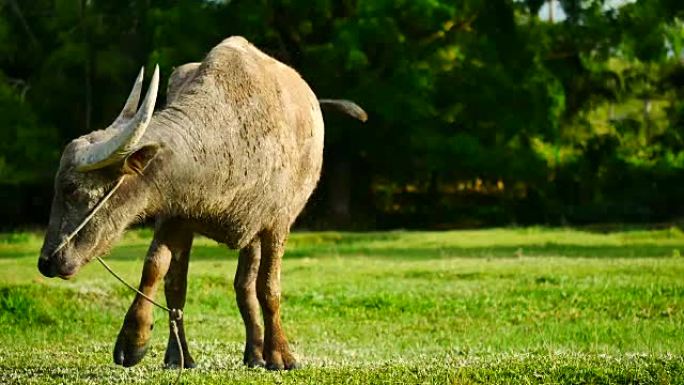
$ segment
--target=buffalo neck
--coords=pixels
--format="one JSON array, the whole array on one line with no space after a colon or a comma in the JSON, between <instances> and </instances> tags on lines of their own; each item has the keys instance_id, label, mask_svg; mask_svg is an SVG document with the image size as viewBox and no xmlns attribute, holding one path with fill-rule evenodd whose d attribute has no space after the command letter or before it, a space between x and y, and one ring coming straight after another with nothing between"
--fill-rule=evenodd
<instances>
[{"instance_id":1,"label":"buffalo neck","mask_svg":"<svg viewBox=\"0 0 684 385\"><path fill-rule=\"evenodd\" d=\"M192 190L197 189L201 179L202 169L202 163L197 154L207 153L203 142L199 136L194 122L199 118L186 112L181 108L171 106L155 114L148 128L144 138L144 142L159 144L161 149L157 157L150 166L150 172L146 172L146 185L155 192L151 196L147 211L154 214L179 215L192 209L189 194Z\"/></svg>"}]
</instances>

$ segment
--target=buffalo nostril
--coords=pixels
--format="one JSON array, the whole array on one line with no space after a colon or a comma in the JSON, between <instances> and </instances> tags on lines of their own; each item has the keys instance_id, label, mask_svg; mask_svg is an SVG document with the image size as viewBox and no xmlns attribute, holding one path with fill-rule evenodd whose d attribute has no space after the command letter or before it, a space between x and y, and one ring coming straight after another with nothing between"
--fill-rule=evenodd
<instances>
[{"instance_id":1,"label":"buffalo nostril","mask_svg":"<svg viewBox=\"0 0 684 385\"><path fill-rule=\"evenodd\" d=\"M39 258L38 264L38 268L41 273L42 274L46 277L51 278L55 277L57 275L56 270L53 264L48 260L43 258Z\"/></svg>"}]
</instances>

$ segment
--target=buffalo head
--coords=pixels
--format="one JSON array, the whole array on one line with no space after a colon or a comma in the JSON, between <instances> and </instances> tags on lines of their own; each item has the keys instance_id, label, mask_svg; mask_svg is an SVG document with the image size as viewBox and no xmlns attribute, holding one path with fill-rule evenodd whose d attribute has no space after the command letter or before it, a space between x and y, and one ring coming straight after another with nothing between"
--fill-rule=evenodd
<instances>
[{"instance_id":1,"label":"buffalo head","mask_svg":"<svg viewBox=\"0 0 684 385\"><path fill-rule=\"evenodd\" d=\"M126 207L135 193L132 189L143 170L156 154L159 145L141 140L153 114L159 82L159 71L156 67L149 88L140 108L138 108L143 79L143 69L139 74L122 111L112 124L104 130L96 131L78 138L69 143L63 152L54 183L54 194L47 232L38 262L39 271L47 277L71 278L85 263L108 250L110 244L140 212L142 206ZM121 190L102 206L73 237L68 238L84 221L103 198L124 175L128 180L123 180Z\"/></svg>"}]
</instances>

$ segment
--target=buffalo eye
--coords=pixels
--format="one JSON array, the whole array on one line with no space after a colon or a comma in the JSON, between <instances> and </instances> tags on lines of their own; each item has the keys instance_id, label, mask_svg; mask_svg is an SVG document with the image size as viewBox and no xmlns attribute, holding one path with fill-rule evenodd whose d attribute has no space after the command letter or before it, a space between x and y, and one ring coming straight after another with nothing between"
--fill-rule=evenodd
<instances>
[{"instance_id":1,"label":"buffalo eye","mask_svg":"<svg viewBox=\"0 0 684 385\"><path fill-rule=\"evenodd\" d=\"M74 183L67 183L63 188L63 193L65 196L72 197L76 197L76 196L78 192L78 185Z\"/></svg>"}]
</instances>

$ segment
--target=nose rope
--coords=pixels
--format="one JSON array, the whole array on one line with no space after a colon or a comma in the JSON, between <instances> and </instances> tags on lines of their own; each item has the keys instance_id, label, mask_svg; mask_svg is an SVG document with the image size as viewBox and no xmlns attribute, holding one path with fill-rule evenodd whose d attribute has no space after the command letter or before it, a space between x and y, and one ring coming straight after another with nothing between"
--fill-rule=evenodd
<instances>
[{"instance_id":1,"label":"nose rope","mask_svg":"<svg viewBox=\"0 0 684 385\"><path fill-rule=\"evenodd\" d=\"M180 356L180 364L177 376L173 384L177 384L180 380L184 365L184 355L179 335L178 322L182 321L183 313L181 309L172 309L157 302L127 282L116 273L112 269L101 257L96 256L96 258L108 272L124 285L154 305L166 311L169 315L171 328L175 338ZM66 246L93 217L113 195L123 182L125 175L120 177L116 183L112 188L81 222L58 246L52 254L53 256Z\"/></svg>"},{"instance_id":2,"label":"nose rope","mask_svg":"<svg viewBox=\"0 0 684 385\"><path fill-rule=\"evenodd\" d=\"M111 197L114 193L121 185L124 179L124 176L121 176L113 187L91 211L73 231L61 242L53 252L52 257L56 254L70 242L78 233L93 217L104 205Z\"/></svg>"},{"instance_id":3,"label":"nose rope","mask_svg":"<svg viewBox=\"0 0 684 385\"><path fill-rule=\"evenodd\" d=\"M179 382L184 366L184 355L179 335L179 330L176 322L182 321L183 313L181 309L170 308L157 302L127 282L116 273L101 257L97 256L97 260L101 263L104 268L119 281L127 287L154 305L168 312L173 333L177 344L180 357L180 365L176 379L173 384L177 384Z\"/></svg>"}]
</instances>

